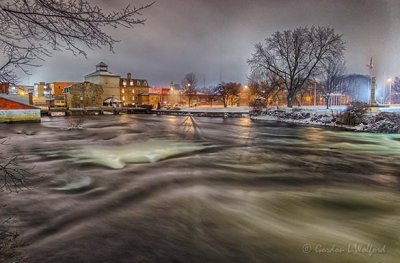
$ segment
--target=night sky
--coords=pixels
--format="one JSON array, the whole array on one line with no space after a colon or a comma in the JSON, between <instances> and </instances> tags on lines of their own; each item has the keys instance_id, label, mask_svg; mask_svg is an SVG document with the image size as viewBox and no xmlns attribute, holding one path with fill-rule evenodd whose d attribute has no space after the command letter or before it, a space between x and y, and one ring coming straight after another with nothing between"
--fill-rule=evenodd
<instances>
[{"instance_id":1,"label":"night sky","mask_svg":"<svg viewBox=\"0 0 400 263\"><path fill-rule=\"evenodd\" d=\"M111 72L123 75L130 71L136 78L147 78L151 86L168 86L171 81L180 83L186 73L193 72L197 74L200 83L213 84L222 81L246 82L249 69L246 62L253 51L255 43L262 41L276 31L307 25L331 26L344 36L347 46L346 56L348 73L367 73L366 65L370 56L374 57L381 82L385 72L386 76L400 75L400 1L395 0L186 0L160 0L143 14L148 20L145 26L138 26L133 30L125 29L109 31L122 42L116 45L114 54L105 49L90 51L88 58L76 57L66 52L58 52L44 62L42 68L32 69L32 76L22 78L22 82L26 84L42 81L48 82L57 81L82 81L84 75L93 72L95 64L102 61L108 64ZM104 0L97 0L105 10L133 2L126 0L114 1ZM135 1L136 5L146 1Z\"/></svg>"}]
</instances>

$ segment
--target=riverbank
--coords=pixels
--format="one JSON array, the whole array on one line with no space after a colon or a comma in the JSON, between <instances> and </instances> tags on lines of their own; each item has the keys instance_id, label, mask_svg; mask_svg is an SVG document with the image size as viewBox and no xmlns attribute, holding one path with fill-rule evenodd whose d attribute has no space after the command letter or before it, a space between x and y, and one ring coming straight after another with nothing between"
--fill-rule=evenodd
<instances>
[{"instance_id":1,"label":"riverbank","mask_svg":"<svg viewBox=\"0 0 400 263\"><path fill-rule=\"evenodd\" d=\"M192 108L186 107L179 110L153 110L152 113L157 115L178 116L189 116L200 117L221 118L244 118L249 116L249 108L246 109L242 108Z\"/></svg>"},{"instance_id":2,"label":"riverbank","mask_svg":"<svg viewBox=\"0 0 400 263\"><path fill-rule=\"evenodd\" d=\"M293 109L278 109L268 110L251 116L251 120L274 121L295 124L305 126L329 127L338 128L345 130L358 132L381 133L400 133L400 112L388 112L374 111L370 109L366 110L365 112L350 108L345 109L339 108L326 110L322 109L308 109L297 108Z\"/></svg>"},{"instance_id":3,"label":"riverbank","mask_svg":"<svg viewBox=\"0 0 400 263\"><path fill-rule=\"evenodd\" d=\"M250 109L249 107L226 107L228 108L220 107L182 107L178 109L169 110L167 109L134 108L122 107L124 108L105 107L100 108L85 108L83 109L79 108L73 109L75 108L66 109L68 108L60 108L42 109L41 115L46 116L56 117L73 116L100 115L107 115L112 114L116 115L123 114L151 114L173 116L189 116L200 117L223 118L239 118L248 117Z\"/></svg>"}]
</instances>

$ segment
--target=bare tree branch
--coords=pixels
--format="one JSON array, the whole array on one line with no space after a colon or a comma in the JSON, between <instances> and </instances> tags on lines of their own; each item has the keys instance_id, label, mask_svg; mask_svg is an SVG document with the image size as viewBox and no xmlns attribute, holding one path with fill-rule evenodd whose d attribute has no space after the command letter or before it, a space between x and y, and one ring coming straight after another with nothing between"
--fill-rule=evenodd
<instances>
[{"instance_id":1,"label":"bare tree branch","mask_svg":"<svg viewBox=\"0 0 400 263\"><path fill-rule=\"evenodd\" d=\"M235 83L231 82L229 83L222 83L215 87L214 94L218 97L220 98L223 103L225 108L230 104L232 105L235 101L239 99L239 95L241 90L241 84L239 83Z\"/></svg>"},{"instance_id":2,"label":"bare tree branch","mask_svg":"<svg viewBox=\"0 0 400 263\"><path fill-rule=\"evenodd\" d=\"M322 82L319 86L319 92L325 100L326 106L329 110L331 95L336 92L341 92L342 83L344 78L345 64L343 58L339 57L333 57L324 63L321 69L321 74L320 74Z\"/></svg>"},{"instance_id":3,"label":"bare tree branch","mask_svg":"<svg viewBox=\"0 0 400 263\"><path fill-rule=\"evenodd\" d=\"M0 82L16 82L17 78L15 71L16 68L28 73L27 67L39 65L38 60L50 55L52 51L63 50L69 51L76 55L88 56L85 49L108 47L111 52L118 41L104 31L107 27L116 28L122 27L131 28L137 25L142 25L147 20L142 17L142 11L153 5L153 3L134 8L129 5L122 9L109 12L105 12L98 6L82 0L6 0L0 2L0 52L4 55L0 60Z\"/></svg>"},{"instance_id":4,"label":"bare tree branch","mask_svg":"<svg viewBox=\"0 0 400 263\"><path fill-rule=\"evenodd\" d=\"M18 192L26 188L26 184L25 180L31 176L30 172L26 170L19 165L17 156L6 158L0 158L0 191Z\"/></svg>"},{"instance_id":5,"label":"bare tree branch","mask_svg":"<svg viewBox=\"0 0 400 263\"><path fill-rule=\"evenodd\" d=\"M287 93L287 105L292 108L296 95L306 86L307 81L311 78L319 74L323 62L332 57L342 57L345 49L345 45L341 35L336 35L334 29L327 27L313 27L310 28L306 27L300 27L293 30L289 30L275 33L265 41L265 45L261 44L256 44L256 50L252 57L248 62L251 67L252 72L263 71L267 74L271 73L279 78Z\"/></svg>"},{"instance_id":6,"label":"bare tree branch","mask_svg":"<svg viewBox=\"0 0 400 263\"><path fill-rule=\"evenodd\" d=\"M182 86L184 87L184 94L188 97L189 103L189 107L191 106L191 102L193 97L197 94L197 87L198 81L196 75L193 73L189 73L187 74L186 74L182 82Z\"/></svg>"}]
</instances>

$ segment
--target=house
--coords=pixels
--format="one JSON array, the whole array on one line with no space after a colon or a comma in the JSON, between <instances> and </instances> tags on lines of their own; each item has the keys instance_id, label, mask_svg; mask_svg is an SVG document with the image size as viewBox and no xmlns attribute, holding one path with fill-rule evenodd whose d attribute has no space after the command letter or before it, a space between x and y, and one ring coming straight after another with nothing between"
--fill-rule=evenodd
<instances>
[{"instance_id":1,"label":"house","mask_svg":"<svg viewBox=\"0 0 400 263\"><path fill-rule=\"evenodd\" d=\"M40 109L28 104L13 100L0 95L0 123L3 122L40 122L41 120Z\"/></svg>"}]
</instances>

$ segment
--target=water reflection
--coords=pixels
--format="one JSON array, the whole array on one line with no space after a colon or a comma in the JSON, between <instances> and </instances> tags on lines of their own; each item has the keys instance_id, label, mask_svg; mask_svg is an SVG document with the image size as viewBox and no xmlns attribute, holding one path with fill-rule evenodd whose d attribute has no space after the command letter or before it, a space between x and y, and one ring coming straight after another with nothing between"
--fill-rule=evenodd
<instances>
[{"instance_id":1,"label":"water reflection","mask_svg":"<svg viewBox=\"0 0 400 263\"><path fill-rule=\"evenodd\" d=\"M14 216L17 229L21 232L24 243L23 251L31 262L285 262L396 262L400 256L399 150L400 136L353 133L312 128L297 128L286 125L251 121L247 119L220 119L156 116L102 116L83 119L82 129L67 129L80 118L45 119L42 124L28 125L0 126L2 136L9 138L2 154L17 153L24 156L26 164L36 174L44 176L45 180L31 182L32 189L17 195L1 194L1 199L8 203L1 216ZM347 249L369 244L378 247L385 246L385 253L368 254ZM323 248L339 247L338 253L328 253ZM311 251L304 251L305 245L311 247Z\"/></svg>"}]
</instances>

